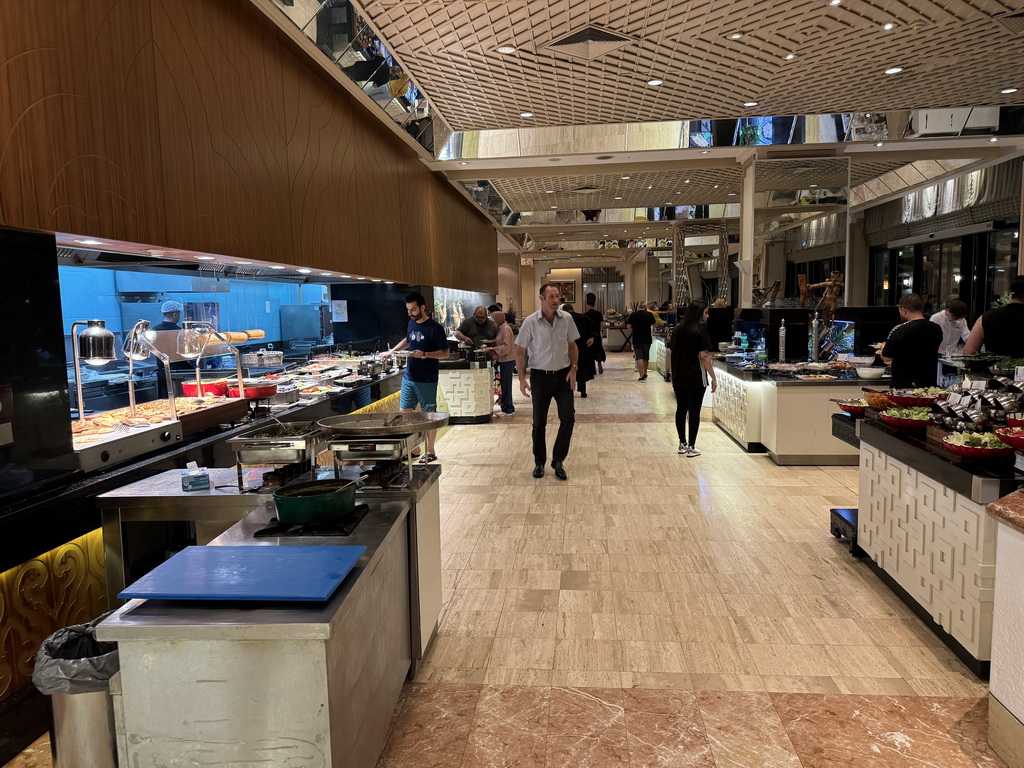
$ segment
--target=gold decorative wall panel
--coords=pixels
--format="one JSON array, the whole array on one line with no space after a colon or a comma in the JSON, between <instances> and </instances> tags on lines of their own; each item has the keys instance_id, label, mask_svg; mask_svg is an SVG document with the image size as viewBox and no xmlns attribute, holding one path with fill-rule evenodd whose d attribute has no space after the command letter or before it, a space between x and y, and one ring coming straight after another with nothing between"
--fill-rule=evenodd
<instances>
[{"instance_id":1,"label":"gold decorative wall panel","mask_svg":"<svg viewBox=\"0 0 1024 768\"><path fill-rule=\"evenodd\" d=\"M5 698L30 681L37 651L43 640L58 629L74 624L88 622L107 610L101 529L97 529L23 564L0 574L0 699Z\"/></svg>"}]
</instances>

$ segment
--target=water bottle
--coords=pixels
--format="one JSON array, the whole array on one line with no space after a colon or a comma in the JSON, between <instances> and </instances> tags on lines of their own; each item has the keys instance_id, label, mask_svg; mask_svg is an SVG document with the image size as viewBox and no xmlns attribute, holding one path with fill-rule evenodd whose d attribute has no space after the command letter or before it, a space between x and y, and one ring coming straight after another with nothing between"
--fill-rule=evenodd
<instances>
[{"instance_id":1,"label":"water bottle","mask_svg":"<svg viewBox=\"0 0 1024 768\"><path fill-rule=\"evenodd\" d=\"M782 319L778 334L779 352L779 362L784 364L786 355L786 333L785 320Z\"/></svg>"}]
</instances>

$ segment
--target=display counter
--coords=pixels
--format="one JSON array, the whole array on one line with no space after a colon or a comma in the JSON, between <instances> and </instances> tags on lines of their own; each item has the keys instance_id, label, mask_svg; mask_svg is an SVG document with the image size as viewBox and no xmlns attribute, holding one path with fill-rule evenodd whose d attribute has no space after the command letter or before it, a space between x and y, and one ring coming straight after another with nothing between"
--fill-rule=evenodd
<instances>
[{"instance_id":1,"label":"display counter","mask_svg":"<svg viewBox=\"0 0 1024 768\"><path fill-rule=\"evenodd\" d=\"M370 511L348 537L253 539L254 532L270 523L274 505L261 505L210 545L253 546L356 545L368 548L333 596L323 603L214 603L131 600L97 627L98 639L119 642L121 694L114 697L120 762L125 765L207 764L212 765L296 764L356 768L375 766L411 663L409 500L370 501Z\"/></svg>"},{"instance_id":2,"label":"display counter","mask_svg":"<svg viewBox=\"0 0 1024 768\"><path fill-rule=\"evenodd\" d=\"M996 530L999 524L986 513L986 505L1017 489L1024 477L1005 464L993 467L956 461L940 446L911 433L898 431L879 422L867 421L861 428L859 505L857 543L868 554L873 568L888 585L935 630L937 635L978 675L986 678L992 653L993 613L993 587L996 580Z\"/></svg>"},{"instance_id":3,"label":"display counter","mask_svg":"<svg viewBox=\"0 0 1024 768\"><path fill-rule=\"evenodd\" d=\"M993 629L988 717L988 742L1007 765L1024 765L1024 602L1020 599L1024 590L1024 493L1013 492L986 507L988 514L997 522L995 587L993 610Z\"/></svg>"},{"instance_id":4,"label":"display counter","mask_svg":"<svg viewBox=\"0 0 1024 768\"><path fill-rule=\"evenodd\" d=\"M446 402L451 424L473 424L486 423L491 420L495 404L494 383L494 368L491 361L448 360L440 362L439 379L439 387Z\"/></svg>"},{"instance_id":5,"label":"display counter","mask_svg":"<svg viewBox=\"0 0 1024 768\"><path fill-rule=\"evenodd\" d=\"M670 380L670 374L671 376L669 349L665 339L656 335L653 339L650 354L650 370L660 373L666 381Z\"/></svg>"},{"instance_id":6,"label":"display counter","mask_svg":"<svg viewBox=\"0 0 1024 768\"><path fill-rule=\"evenodd\" d=\"M719 386L714 398L714 421L748 452L768 452L775 463L781 465L857 465L859 454L855 448L832 436L831 415L836 411L831 399L858 398L865 381L856 378L842 379L808 380L773 376L758 370L744 370L716 358L714 364Z\"/></svg>"}]
</instances>

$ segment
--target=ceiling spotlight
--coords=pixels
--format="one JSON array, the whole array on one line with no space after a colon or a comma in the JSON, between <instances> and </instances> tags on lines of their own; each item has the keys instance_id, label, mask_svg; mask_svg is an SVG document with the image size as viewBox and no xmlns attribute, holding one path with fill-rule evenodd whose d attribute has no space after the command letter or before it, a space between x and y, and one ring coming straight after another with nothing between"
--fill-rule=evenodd
<instances>
[{"instance_id":1,"label":"ceiling spotlight","mask_svg":"<svg viewBox=\"0 0 1024 768\"><path fill-rule=\"evenodd\" d=\"M330 272L322 272L318 274L321 276L332 276L332 273Z\"/></svg>"},{"instance_id":2,"label":"ceiling spotlight","mask_svg":"<svg viewBox=\"0 0 1024 768\"><path fill-rule=\"evenodd\" d=\"M612 199L616 200L620 200L623 198L620 196L616 196Z\"/></svg>"},{"instance_id":3,"label":"ceiling spotlight","mask_svg":"<svg viewBox=\"0 0 1024 768\"><path fill-rule=\"evenodd\" d=\"M812 188L816 188L819 186L816 184L810 184L809 187Z\"/></svg>"},{"instance_id":4,"label":"ceiling spotlight","mask_svg":"<svg viewBox=\"0 0 1024 768\"><path fill-rule=\"evenodd\" d=\"M195 257L197 260L210 261L215 260L216 257L207 255L200 255Z\"/></svg>"},{"instance_id":5,"label":"ceiling spotlight","mask_svg":"<svg viewBox=\"0 0 1024 768\"><path fill-rule=\"evenodd\" d=\"M718 189L719 187L720 186L716 184L714 185L713 186L714 189Z\"/></svg>"},{"instance_id":6,"label":"ceiling spotlight","mask_svg":"<svg viewBox=\"0 0 1024 768\"><path fill-rule=\"evenodd\" d=\"M892 75L900 73L903 71L903 67L892 67L885 70L884 73L888 75Z\"/></svg>"},{"instance_id":7,"label":"ceiling spotlight","mask_svg":"<svg viewBox=\"0 0 1024 768\"><path fill-rule=\"evenodd\" d=\"M364 280L365 282L366 278L364 277L358 277L355 279L360 280Z\"/></svg>"},{"instance_id":8,"label":"ceiling spotlight","mask_svg":"<svg viewBox=\"0 0 1024 768\"><path fill-rule=\"evenodd\" d=\"M560 232L557 234L561 235L564 235L564 232Z\"/></svg>"},{"instance_id":9,"label":"ceiling spotlight","mask_svg":"<svg viewBox=\"0 0 1024 768\"><path fill-rule=\"evenodd\" d=\"M1016 88L1007 88L1000 91L1003 94L1012 94L1017 92L1019 90Z\"/></svg>"},{"instance_id":10,"label":"ceiling spotlight","mask_svg":"<svg viewBox=\"0 0 1024 768\"><path fill-rule=\"evenodd\" d=\"M306 268L301 268L296 271L302 274L311 274L313 270Z\"/></svg>"},{"instance_id":11,"label":"ceiling spotlight","mask_svg":"<svg viewBox=\"0 0 1024 768\"><path fill-rule=\"evenodd\" d=\"M744 107L754 107L758 105L758 102L752 101L748 101L743 104Z\"/></svg>"},{"instance_id":12,"label":"ceiling spotlight","mask_svg":"<svg viewBox=\"0 0 1024 768\"><path fill-rule=\"evenodd\" d=\"M529 118L534 116L534 113L527 111L525 111L520 113L520 117L525 118Z\"/></svg>"},{"instance_id":13,"label":"ceiling spotlight","mask_svg":"<svg viewBox=\"0 0 1024 768\"><path fill-rule=\"evenodd\" d=\"M238 265L250 265L253 263L250 261L239 261L235 262Z\"/></svg>"},{"instance_id":14,"label":"ceiling spotlight","mask_svg":"<svg viewBox=\"0 0 1024 768\"><path fill-rule=\"evenodd\" d=\"M75 242L79 243L79 244L95 246L97 245L101 245L105 244L101 241L90 239L85 240L76 240Z\"/></svg>"},{"instance_id":15,"label":"ceiling spotlight","mask_svg":"<svg viewBox=\"0 0 1024 768\"><path fill-rule=\"evenodd\" d=\"M691 179L686 179L685 178L684 183L688 184L691 183Z\"/></svg>"},{"instance_id":16,"label":"ceiling spotlight","mask_svg":"<svg viewBox=\"0 0 1024 768\"><path fill-rule=\"evenodd\" d=\"M679 195L682 193L678 191L677 192L676 190L675 195Z\"/></svg>"},{"instance_id":17,"label":"ceiling spotlight","mask_svg":"<svg viewBox=\"0 0 1024 768\"><path fill-rule=\"evenodd\" d=\"M554 192L554 190L546 190L546 193L549 194L553 194Z\"/></svg>"},{"instance_id":18,"label":"ceiling spotlight","mask_svg":"<svg viewBox=\"0 0 1024 768\"><path fill-rule=\"evenodd\" d=\"M728 193L728 196L736 196L736 194L735 192L732 192Z\"/></svg>"},{"instance_id":19,"label":"ceiling spotlight","mask_svg":"<svg viewBox=\"0 0 1024 768\"><path fill-rule=\"evenodd\" d=\"M794 53L790 53L785 56L785 60L792 60L796 57Z\"/></svg>"},{"instance_id":20,"label":"ceiling spotlight","mask_svg":"<svg viewBox=\"0 0 1024 768\"><path fill-rule=\"evenodd\" d=\"M729 35L728 38L732 40L736 40L741 39L743 35L742 34L737 32Z\"/></svg>"},{"instance_id":21,"label":"ceiling spotlight","mask_svg":"<svg viewBox=\"0 0 1024 768\"><path fill-rule=\"evenodd\" d=\"M647 86L658 86L662 85L664 81L661 79L654 78L647 81Z\"/></svg>"},{"instance_id":22,"label":"ceiling spotlight","mask_svg":"<svg viewBox=\"0 0 1024 768\"><path fill-rule=\"evenodd\" d=\"M468 162L464 161L460 161L460 165L464 166L468 165Z\"/></svg>"},{"instance_id":23,"label":"ceiling spotlight","mask_svg":"<svg viewBox=\"0 0 1024 768\"><path fill-rule=\"evenodd\" d=\"M888 22L884 24L883 23L882 27L884 31L890 31L895 28L896 24L892 22Z\"/></svg>"},{"instance_id":24,"label":"ceiling spotlight","mask_svg":"<svg viewBox=\"0 0 1024 768\"><path fill-rule=\"evenodd\" d=\"M351 275L345 274L341 274L340 277L343 278L351 278Z\"/></svg>"},{"instance_id":25,"label":"ceiling spotlight","mask_svg":"<svg viewBox=\"0 0 1024 768\"><path fill-rule=\"evenodd\" d=\"M504 54L510 54L515 53L517 49L512 46L501 46L497 48L497 52Z\"/></svg>"},{"instance_id":26,"label":"ceiling spotlight","mask_svg":"<svg viewBox=\"0 0 1024 768\"><path fill-rule=\"evenodd\" d=\"M705 149L703 150L701 150L700 154L704 155L709 154L709 151L711 150Z\"/></svg>"},{"instance_id":27,"label":"ceiling spotlight","mask_svg":"<svg viewBox=\"0 0 1024 768\"><path fill-rule=\"evenodd\" d=\"M394 284L394 281L385 281L385 284L389 285Z\"/></svg>"},{"instance_id":28,"label":"ceiling spotlight","mask_svg":"<svg viewBox=\"0 0 1024 768\"><path fill-rule=\"evenodd\" d=\"M829 5L832 6L837 6L841 4L842 0L829 0Z\"/></svg>"},{"instance_id":29,"label":"ceiling spotlight","mask_svg":"<svg viewBox=\"0 0 1024 768\"><path fill-rule=\"evenodd\" d=\"M990 138L990 142L997 142L998 140L999 139L995 136L993 136Z\"/></svg>"},{"instance_id":30,"label":"ceiling spotlight","mask_svg":"<svg viewBox=\"0 0 1024 768\"><path fill-rule=\"evenodd\" d=\"M271 269L278 270L282 270L286 269L286 267L278 265L275 265L271 266Z\"/></svg>"},{"instance_id":31,"label":"ceiling spotlight","mask_svg":"<svg viewBox=\"0 0 1024 768\"><path fill-rule=\"evenodd\" d=\"M382 280L377 278L372 279L373 282L382 282Z\"/></svg>"},{"instance_id":32,"label":"ceiling spotlight","mask_svg":"<svg viewBox=\"0 0 1024 768\"><path fill-rule=\"evenodd\" d=\"M878 142L874 145L877 147L881 147L884 145L883 142Z\"/></svg>"},{"instance_id":33,"label":"ceiling spotlight","mask_svg":"<svg viewBox=\"0 0 1024 768\"><path fill-rule=\"evenodd\" d=\"M550 206L551 209L557 209L557 206L555 205Z\"/></svg>"}]
</instances>

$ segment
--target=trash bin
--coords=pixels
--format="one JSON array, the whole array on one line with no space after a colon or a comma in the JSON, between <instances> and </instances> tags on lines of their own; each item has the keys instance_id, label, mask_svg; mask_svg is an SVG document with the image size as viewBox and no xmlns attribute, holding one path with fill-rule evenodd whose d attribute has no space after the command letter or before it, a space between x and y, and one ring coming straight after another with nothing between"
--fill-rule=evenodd
<instances>
[{"instance_id":1,"label":"trash bin","mask_svg":"<svg viewBox=\"0 0 1024 768\"><path fill-rule=\"evenodd\" d=\"M52 697L54 727L52 745L54 756L54 768L117 768L117 758L113 704L108 690L110 680L119 670L117 644L96 641L95 627L105 615L88 624L71 626L55 632L42 643L37 655L33 681L39 691Z\"/></svg>"}]
</instances>

